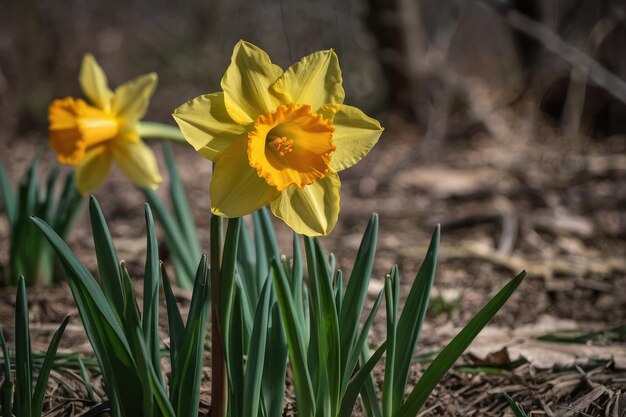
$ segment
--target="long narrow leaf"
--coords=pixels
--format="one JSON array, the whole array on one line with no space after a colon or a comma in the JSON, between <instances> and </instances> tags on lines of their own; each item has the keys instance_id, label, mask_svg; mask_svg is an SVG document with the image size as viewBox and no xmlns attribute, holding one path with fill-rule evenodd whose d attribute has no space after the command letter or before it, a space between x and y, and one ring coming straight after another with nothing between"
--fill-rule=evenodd
<instances>
[{"instance_id":1,"label":"long narrow leaf","mask_svg":"<svg viewBox=\"0 0 626 417\"><path fill-rule=\"evenodd\" d=\"M342 391L346 387L354 369L356 366L363 348L367 343L367 336L377 314L380 305L383 298L384 292L381 290L375 301L369 314L361 329L348 357L348 359L343 377L342 386Z\"/></svg>"},{"instance_id":2,"label":"long narrow leaf","mask_svg":"<svg viewBox=\"0 0 626 417\"><path fill-rule=\"evenodd\" d=\"M165 267L161 262L161 273L163 284L168 320L168 326L170 338L170 360L172 367L172 374L176 374L178 372L173 368L178 364L177 356L185 336L185 329L180 311L177 305L172 289L171 283Z\"/></svg>"},{"instance_id":3,"label":"long narrow leaf","mask_svg":"<svg viewBox=\"0 0 626 417\"><path fill-rule=\"evenodd\" d=\"M426 370L413 389L406 401L398 411L397 417L415 417L439 381L484 327L499 310L522 282L526 274L524 271L514 278L493 297L479 312L437 356Z\"/></svg>"},{"instance_id":4,"label":"long narrow leaf","mask_svg":"<svg viewBox=\"0 0 626 417\"><path fill-rule=\"evenodd\" d=\"M170 381L170 397L177 417L197 416L199 407L200 385L202 374L202 359L206 324L208 316L210 300L209 295L209 274L206 256L202 256L196 273L185 333L184 339L177 357L176 374L172 374Z\"/></svg>"},{"instance_id":5,"label":"long narrow leaf","mask_svg":"<svg viewBox=\"0 0 626 417\"><path fill-rule=\"evenodd\" d=\"M52 369L60 341L70 318L68 315L54 334L51 341L45 356L44 361L40 369L32 400L33 416L38 417L41 415L44 397L50 373Z\"/></svg>"},{"instance_id":6,"label":"long narrow leaf","mask_svg":"<svg viewBox=\"0 0 626 417\"><path fill-rule=\"evenodd\" d=\"M89 209L94 245L96 253L98 268L103 290L109 304L114 307L115 311L119 317L123 317L124 303L118 257L113 244L112 238L105 219L98 202L94 196L91 196L89 202Z\"/></svg>"},{"instance_id":7,"label":"long narrow leaf","mask_svg":"<svg viewBox=\"0 0 626 417\"><path fill-rule=\"evenodd\" d=\"M258 415L261 392L267 337L267 332L272 286L272 280L267 279L262 291L256 312L255 317L247 363L245 372L244 391L243 416L254 417Z\"/></svg>"},{"instance_id":8,"label":"long narrow leaf","mask_svg":"<svg viewBox=\"0 0 626 417\"><path fill-rule=\"evenodd\" d=\"M270 354L265 356L265 362L263 376L263 388L262 388L266 417L282 417L288 350L284 329L282 324L279 306L273 295L270 313L270 320L268 324L267 349Z\"/></svg>"},{"instance_id":9,"label":"long narrow leaf","mask_svg":"<svg viewBox=\"0 0 626 417\"><path fill-rule=\"evenodd\" d=\"M516 417L528 417L528 416L521 406L521 405L514 401L507 393L502 393L503 396L509 405L515 416Z\"/></svg>"},{"instance_id":10,"label":"long narrow leaf","mask_svg":"<svg viewBox=\"0 0 626 417\"><path fill-rule=\"evenodd\" d=\"M172 252L174 260L179 262L184 272L184 276L176 276L177 282L180 287L188 289L193 287L194 268L198 260L193 258L193 254L188 253L186 250L187 245L184 235L174 219L167 210L167 209L154 190L147 188L143 188L142 190L148 202L153 210L156 218L162 227L165 234L168 247Z\"/></svg>"},{"instance_id":11,"label":"long narrow leaf","mask_svg":"<svg viewBox=\"0 0 626 417\"><path fill-rule=\"evenodd\" d=\"M14 192L10 184L10 181L6 170L1 160L0 161L0 193L2 197L4 210L6 214L9 224L13 224L15 220L16 214L15 215L16 208L15 204L16 204Z\"/></svg>"},{"instance_id":12,"label":"long narrow leaf","mask_svg":"<svg viewBox=\"0 0 626 417\"><path fill-rule=\"evenodd\" d=\"M385 351L386 347L386 342L384 342L377 350L374 354L354 376L348 384L343 398L338 416L341 417L350 417L359 394L364 384Z\"/></svg>"},{"instance_id":13,"label":"long narrow leaf","mask_svg":"<svg viewBox=\"0 0 626 417\"><path fill-rule=\"evenodd\" d=\"M397 410L400 406L405 390L414 351L427 310L432 286L435 278L440 236L440 226L438 225L435 229L424 261L420 267L407 298L397 325L397 340L393 373L392 402L393 410Z\"/></svg>"},{"instance_id":14,"label":"long narrow leaf","mask_svg":"<svg viewBox=\"0 0 626 417\"><path fill-rule=\"evenodd\" d=\"M146 348L150 356L152 367L161 385L165 388L165 383L161 368L161 364L159 330L159 288L160 274L158 246L152 213L148 204L145 204L145 216L147 236L147 249L144 279L143 293L142 330Z\"/></svg>"},{"instance_id":15,"label":"long narrow leaf","mask_svg":"<svg viewBox=\"0 0 626 417\"><path fill-rule=\"evenodd\" d=\"M296 394L296 401L300 416L309 417L314 416L315 410L315 405L312 381L310 377L307 365L306 354L302 332L300 326L300 322L296 319L297 313L291 295L291 290L283 269L276 259L272 259L271 273L273 278L278 302L288 343L289 356L293 377L293 381Z\"/></svg>"},{"instance_id":16,"label":"long narrow leaf","mask_svg":"<svg viewBox=\"0 0 626 417\"><path fill-rule=\"evenodd\" d=\"M4 376L4 384L3 382L0 401L0 405L2 405L2 417L12 417L12 411L13 405L12 401L13 389L13 384L11 376L11 361L8 348L2 331L0 329L0 347L2 350L4 362L3 366Z\"/></svg>"},{"instance_id":17,"label":"long narrow leaf","mask_svg":"<svg viewBox=\"0 0 626 417\"><path fill-rule=\"evenodd\" d=\"M189 257L197 262L201 258L202 252L197 232L197 228L184 190L184 187L177 170L175 161L169 144L163 143L163 150L170 180L170 196L178 224L187 243L186 249L190 252Z\"/></svg>"},{"instance_id":18,"label":"long narrow leaf","mask_svg":"<svg viewBox=\"0 0 626 417\"><path fill-rule=\"evenodd\" d=\"M43 233L55 250L63 266L71 290L76 303L87 335L93 347L104 377L107 382L106 389L114 410L121 407L129 413L142 413L141 404L137 399L141 397L141 382L137 379L135 364L126 338L118 318L109 305L103 292L87 269L57 234L44 222L37 218L32 220Z\"/></svg>"},{"instance_id":19,"label":"long narrow leaf","mask_svg":"<svg viewBox=\"0 0 626 417\"><path fill-rule=\"evenodd\" d=\"M342 354L342 367L344 370L353 341L357 332L360 319L369 284L375 257L378 232L378 216L374 214L369 221L358 251L350 277L346 288L339 321L340 327Z\"/></svg>"},{"instance_id":20,"label":"long narrow leaf","mask_svg":"<svg viewBox=\"0 0 626 417\"><path fill-rule=\"evenodd\" d=\"M26 290L24 278L20 277L17 290L15 312L15 385L15 411L17 416L24 416L31 417L33 412L32 407L32 363L28 314L28 306L26 296Z\"/></svg>"}]
</instances>

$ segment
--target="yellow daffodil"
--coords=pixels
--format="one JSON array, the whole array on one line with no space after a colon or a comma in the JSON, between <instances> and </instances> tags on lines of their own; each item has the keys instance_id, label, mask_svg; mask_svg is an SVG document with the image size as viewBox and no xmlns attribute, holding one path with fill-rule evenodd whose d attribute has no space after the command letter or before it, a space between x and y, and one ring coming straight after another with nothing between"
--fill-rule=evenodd
<instances>
[{"instance_id":1,"label":"yellow daffodil","mask_svg":"<svg viewBox=\"0 0 626 417\"><path fill-rule=\"evenodd\" d=\"M248 42L240 41L234 49L231 62L221 82L223 91L198 97L177 108L173 115L187 141L201 154L215 163L210 190L212 213L227 217L236 217L250 213L268 204L276 216L282 219L296 232L311 236L328 234L334 227L339 213L340 181L337 172L352 166L367 154L377 141L383 129L379 123L356 108L343 104L344 96L341 73L337 56L333 50L319 51L305 57L285 71L273 63L264 51Z\"/></svg>"},{"instance_id":2,"label":"yellow daffodil","mask_svg":"<svg viewBox=\"0 0 626 417\"><path fill-rule=\"evenodd\" d=\"M138 123L145 113L157 82L157 75L153 73L140 76L119 86L114 92L109 89L105 73L92 56L88 54L83 59L79 76L79 81L83 92L90 102L70 97L53 101L49 107L48 115L50 132L49 139L50 146L57 152L57 162L76 166L76 186L82 194L87 194L97 188L108 175L112 161L116 162L122 172L136 184L143 187L155 187L162 181L154 153L140 138L137 129Z\"/></svg>"}]
</instances>

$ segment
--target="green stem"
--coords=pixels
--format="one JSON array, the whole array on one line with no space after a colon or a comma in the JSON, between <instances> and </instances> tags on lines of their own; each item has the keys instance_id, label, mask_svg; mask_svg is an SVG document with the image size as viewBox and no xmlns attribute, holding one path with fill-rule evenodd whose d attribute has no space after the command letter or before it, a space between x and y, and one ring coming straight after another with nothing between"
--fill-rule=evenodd
<instances>
[{"instance_id":1,"label":"green stem","mask_svg":"<svg viewBox=\"0 0 626 417\"><path fill-rule=\"evenodd\" d=\"M149 122L143 121L138 123L137 127L137 131L140 137L145 138L164 140L183 143L187 143L179 128L175 126L154 122Z\"/></svg>"},{"instance_id":2,"label":"green stem","mask_svg":"<svg viewBox=\"0 0 626 417\"><path fill-rule=\"evenodd\" d=\"M212 365L211 370L212 374L211 385L211 417L227 417L228 392L228 385L223 338L225 330L221 328L222 317L220 317L221 272L222 252L222 245L223 221L221 217L212 214L210 222L210 268L211 290L211 355Z\"/></svg>"}]
</instances>

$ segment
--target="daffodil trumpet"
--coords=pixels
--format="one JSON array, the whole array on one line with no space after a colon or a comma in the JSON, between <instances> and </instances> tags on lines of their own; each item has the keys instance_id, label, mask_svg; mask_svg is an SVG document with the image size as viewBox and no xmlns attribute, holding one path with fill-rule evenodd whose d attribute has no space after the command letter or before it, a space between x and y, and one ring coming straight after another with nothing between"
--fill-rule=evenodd
<instances>
[{"instance_id":1,"label":"daffodil trumpet","mask_svg":"<svg viewBox=\"0 0 626 417\"><path fill-rule=\"evenodd\" d=\"M59 163L75 166L76 175L76 185L81 194L87 194L98 188L107 177L113 161L130 180L140 187L156 188L162 181L154 153L141 139L147 137L182 142L183 138L177 128L160 124L140 121L144 116L157 83L157 75L153 73L142 75L121 85L113 91L109 87L105 73L92 55L88 54L83 58L79 76L79 82L86 99L69 97L55 100L50 104L48 112L49 126L49 144L57 153L57 159Z\"/></svg>"},{"instance_id":2,"label":"daffodil trumpet","mask_svg":"<svg viewBox=\"0 0 626 417\"><path fill-rule=\"evenodd\" d=\"M328 234L334 227L338 218L340 197L340 182L338 172L353 165L363 158L377 142L383 130L379 122L354 107L343 104L345 94L337 55L333 50L319 51L303 58L285 71L273 63L263 49L241 40L234 48L230 64L221 82L222 91L197 97L176 109L173 115L187 141L202 155L215 163L210 187L211 207L214 214L225 217L237 217L251 213L268 204L276 216L282 219L297 233L313 236Z\"/></svg>"}]
</instances>

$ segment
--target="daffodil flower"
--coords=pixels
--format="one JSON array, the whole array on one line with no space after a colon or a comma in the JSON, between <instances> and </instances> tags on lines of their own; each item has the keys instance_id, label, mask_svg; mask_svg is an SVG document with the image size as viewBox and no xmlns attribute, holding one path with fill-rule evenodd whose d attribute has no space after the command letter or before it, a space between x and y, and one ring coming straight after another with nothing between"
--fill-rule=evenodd
<instances>
[{"instance_id":1,"label":"daffodil flower","mask_svg":"<svg viewBox=\"0 0 626 417\"><path fill-rule=\"evenodd\" d=\"M187 141L201 154L215 163L210 189L212 213L226 217L236 217L248 214L268 204L276 216L284 220L294 231L311 236L328 234L336 224L340 203L340 181L337 172L352 166L367 154L377 141L383 129L378 121L367 116L357 108L343 104L344 92L338 58L333 50L319 51L303 58L285 71L273 63L264 51L248 42L240 41L234 48L230 65L220 83L223 91L198 97L177 108L173 115Z\"/></svg>"},{"instance_id":2,"label":"daffodil flower","mask_svg":"<svg viewBox=\"0 0 626 417\"><path fill-rule=\"evenodd\" d=\"M113 92L108 87L106 75L92 55L86 54L83 59L79 76L79 83L89 103L84 100L70 97L53 101L49 107L48 115L50 132L49 139L50 146L56 151L58 163L75 165L77 189L83 194L87 194L95 189L106 179L114 160L122 172L138 186L155 188L162 181L154 153L141 139L138 132L139 121L145 114L157 82L157 75L153 73L143 75L121 85Z\"/></svg>"}]
</instances>

